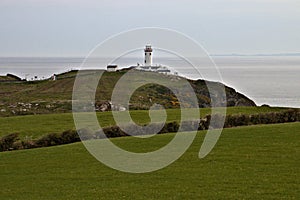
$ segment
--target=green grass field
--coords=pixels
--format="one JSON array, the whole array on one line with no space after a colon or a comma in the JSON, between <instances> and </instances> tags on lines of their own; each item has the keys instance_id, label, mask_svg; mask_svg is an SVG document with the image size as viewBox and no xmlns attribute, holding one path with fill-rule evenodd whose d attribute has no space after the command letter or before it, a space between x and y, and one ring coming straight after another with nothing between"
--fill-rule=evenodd
<instances>
[{"instance_id":1,"label":"green grass field","mask_svg":"<svg viewBox=\"0 0 300 200\"><path fill-rule=\"evenodd\" d=\"M37 138L48 133L59 132L75 128L74 125L73 117L71 113L67 113L63 114L58 114L36 115L31 115L11 117L0 117L0 137L7 134L14 133L20 133L21 138L27 136L34 138ZM258 107L227 107L227 114L253 114L265 112L273 112L282 111L288 108L280 108ZM134 120L138 123L145 123L149 122L149 118L148 111L144 110L145 111L131 111L131 115ZM109 126L115 124L112 116L110 112L104 112L102 113L98 113L97 115L100 122L101 126ZM167 121L174 121L180 119L180 113L176 108L167 110L168 117ZM201 116L204 116L210 113L210 109L200 109Z\"/></svg>"},{"instance_id":2,"label":"green grass field","mask_svg":"<svg viewBox=\"0 0 300 200\"><path fill-rule=\"evenodd\" d=\"M198 159L198 154L205 132L200 131L191 147L181 158L169 166L156 172L144 174L128 174L111 169L99 162L90 155L81 143L44 148L6 152L0 153L0 168L1 182L0 199L141 199L280 199L300 199L300 193L300 141L300 123L254 126L225 129L213 151L204 159ZM133 151L146 151L163 145L172 138L174 134L157 135L148 142L138 143L136 138L128 137L111 139L117 144Z\"/></svg>"}]
</instances>

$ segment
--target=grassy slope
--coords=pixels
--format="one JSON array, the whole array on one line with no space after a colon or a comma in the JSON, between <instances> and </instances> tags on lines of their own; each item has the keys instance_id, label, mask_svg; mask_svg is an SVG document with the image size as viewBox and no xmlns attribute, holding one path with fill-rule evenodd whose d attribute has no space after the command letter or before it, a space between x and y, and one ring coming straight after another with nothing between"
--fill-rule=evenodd
<instances>
[{"instance_id":1,"label":"grassy slope","mask_svg":"<svg viewBox=\"0 0 300 200\"><path fill-rule=\"evenodd\" d=\"M34 115L0 118L0 122L1 126L0 131L0 136L15 132L20 133L21 137L28 136L36 138L42 135L54 132L61 132L70 129L74 129L74 124L71 112L63 114L36 115ZM236 114L240 113L247 114L251 114L265 112L273 112L283 110L283 108L254 107L228 107L227 110L227 114ZM131 114L133 118L136 122L143 123L147 123L149 118L148 117L148 111L132 111ZM114 121L110 113L111 112L105 112L97 114L100 122L102 126L108 126L114 124ZM168 116L168 121L178 120L180 117L178 110L173 109L167 110ZM201 109L200 112L203 117L211 111L208 109Z\"/></svg>"},{"instance_id":2,"label":"grassy slope","mask_svg":"<svg viewBox=\"0 0 300 200\"><path fill-rule=\"evenodd\" d=\"M299 158L300 152L300 122L291 124L284 124L244 127L239 128L225 129L217 145L209 156L201 160L197 158L198 153L205 132L200 132L189 150L178 160L166 168L158 171L146 174L129 174L116 171L105 166L93 158L85 149L81 143L46 148L0 153L0 173L1 177L0 186L0 199L300 199L300 162ZM136 139L130 137L113 139L114 142L135 151L146 151L155 147L159 147L172 138L173 134L155 136L148 144L138 145Z\"/></svg>"},{"instance_id":3,"label":"grassy slope","mask_svg":"<svg viewBox=\"0 0 300 200\"><path fill-rule=\"evenodd\" d=\"M58 75L58 80L54 81L49 80L14 83L4 83L0 82L0 92L1 96L0 103L0 108L7 110L0 113L1 116L7 116L37 113L57 113L70 112L73 88L76 72L69 72L64 74ZM178 108L178 101L166 88L156 85L146 85L136 90L132 96L130 102L133 108L139 109L149 108L154 103L159 103L163 105L167 108ZM115 85L126 71L120 71L122 72L109 73L105 72L99 82L95 98L96 102L100 102L111 99L111 95ZM190 81L196 92L199 102L202 106L210 104L210 100L206 85L204 81ZM229 100L233 97L240 102L249 102L245 105L253 105L253 102L243 95L237 93L234 89L226 87L226 93ZM88 76L81 76L83 80L80 81L83 82L94 77ZM93 74L102 72L100 71L87 71L81 73ZM88 92L91 89L85 84L80 85ZM21 106L17 103L22 103L27 104L31 103L32 107ZM165 79L165 75L154 73L157 75ZM139 84L140 80L134 80ZM215 87L216 83L210 83ZM191 94L185 93L186 97ZM174 84L180 84L175 81ZM167 78L171 81L170 77Z\"/></svg>"}]
</instances>

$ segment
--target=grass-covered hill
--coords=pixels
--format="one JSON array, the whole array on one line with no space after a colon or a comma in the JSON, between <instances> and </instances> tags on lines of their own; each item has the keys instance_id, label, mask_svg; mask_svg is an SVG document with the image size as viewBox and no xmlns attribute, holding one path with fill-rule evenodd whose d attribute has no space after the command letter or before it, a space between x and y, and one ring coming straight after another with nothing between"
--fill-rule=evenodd
<instances>
[{"instance_id":1,"label":"grass-covered hill","mask_svg":"<svg viewBox=\"0 0 300 200\"><path fill-rule=\"evenodd\" d=\"M44 148L6 152L0 152L0 173L1 177L0 186L0 199L7 199L131 199L254 199L299 199L300 195L299 187L300 183L300 158L299 133L300 123L292 123L288 124L262 125L225 129L213 151L203 159L198 159L198 153L206 131L200 131L191 146L181 158L165 168L155 172L144 174L130 174L117 171L104 165L91 156L81 143ZM174 137L173 133L163 135L157 135L144 141L140 138L128 137L111 139L114 143L123 148L135 152L145 152L160 148L170 141Z\"/></svg>"},{"instance_id":2,"label":"grass-covered hill","mask_svg":"<svg viewBox=\"0 0 300 200\"><path fill-rule=\"evenodd\" d=\"M19 77L12 74L8 74L4 76L0 76L0 82L16 82L21 81L23 80Z\"/></svg>"},{"instance_id":3,"label":"grass-covered hill","mask_svg":"<svg viewBox=\"0 0 300 200\"><path fill-rule=\"evenodd\" d=\"M70 112L72 108L71 104L74 81L77 73L77 71L72 71L57 75L57 80L29 81L0 81L0 92L1 96L0 101L0 116L49 113L53 113ZM179 108L178 101L174 95L166 88L162 86L154 84L148 85L138 89L133 95L130 102L133 109L146 109L155 103L163 104L165 108ZM122 70L117 72L105 72L99 82L95 101L100 103L110 100L113 89L115 85L123 74L124 74L129 70ZM255 106L255 103L244 95L237 92L232 88L226 87L226 91L227 101L220 104L220 106ZM199 107L210 107L210 96L205 81L201 80L189 80L189 81L197 96L199 104ZM174 76L160 75L167 79L174 79ZM89 73L97 73L97 71L87 71L87 78ZM211 84L216 86L221 83L208 82Z\"/></svg>"}]
</instances>

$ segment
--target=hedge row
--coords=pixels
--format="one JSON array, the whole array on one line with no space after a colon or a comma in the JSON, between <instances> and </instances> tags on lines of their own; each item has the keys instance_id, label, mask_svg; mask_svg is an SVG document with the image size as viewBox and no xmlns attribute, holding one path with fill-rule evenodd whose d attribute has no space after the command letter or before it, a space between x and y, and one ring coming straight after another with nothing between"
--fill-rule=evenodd
<instances>
[{"instance_id":1,"label":"hedge row","mask_svg":"<svg viewBox=\"0 0 300 200\"><path fill-rule=\"evenodd\" d=\"M273 124L282 123L295 122L299 122L300 120L300 110L298 109L289 109L289 110L282 112L277 112L265 113L250 115L228 115L226 118L225 125L224 123L224 128L227 128L239 126L253 125L262 124Z\"/></svg>"},{"instance_id":2,"label":"hedge row","mask_svg":"<svg viewBox=\"0 0 300 200\"><path fill-rule=\"evenodd\" d=\"M76 131L72 130L68 130L61 133L51 133L44 136L36 140L29 139L21 140L19 139L18 134L15 133L11 134L5 136L0 139L0 151L17 150L22 149L26 149L42 147L46 147L50 146L59 145L77 142L81 140L80 139Z\"/></svg>"},{"instance_id":3,"label":"hedge row","mask_svg":"<svg viewBox=\"0 0 300 200\"><path fill-rule=\"evenodd\" d=\"M243 114L235 115L227 115L224 121L224 116L220 115L217 114L213 116L215 121L211 121L212 117L211 115L207 115L205 118L200 120L199 129L197 130L207 130L210 126L213 128L228 128L240 126L256 125L261 124L274 124L281 123L296 122L300 121L300 110L298 109L291 109L281 112L276 112L264 113L248 115ZM225 121L223 125L221 122Z\"/></svg>"},{"instance_id":4,"label":"hedge row","mask_svg":"<svg viewBox=\"0 0 300 200\"><path fill-rule=\"evenodd\" d=\"M159 123L155 123L148 126L140 127L132 124L121 128L117 126L106 127L101 131L92 132L91 130L85 129L81 129L77 131L73 130L65 131L61 133L50 133L36 140L27 139L25 140L20 140L17 133L15 133L4 136L0 139L0 151L5 151L21 149L26 149L59 145L72 143L81 141L82 140L109 138L128 136L127 131L131 135L144 135L156 133L160 134L174 132L179 132L196 130L207 130L209 127L214 128L227 128L239 126L243 126L261 124L269 124L293 122L300 121L300 113L299 109L292 109L283 112L269 113L265 113L250 115L241 114L239 115L228 115L224 120L224 116L218 114L213 116L209 115L197 121L188 121L180 123L175 121L163 124ZM225 120L224 125L222 122Z\"/></svg>"},{"instance_id":5,"label":"hedge row","mask_svg":"<svg viewBox=\"0 0 300 200\"><path fill-rule=\"evenodd\" d=\"M120 127L116 126L106 127L102 129L104 131L97 131L94 135L96 139L109 138L119 137L126 136L147 135L158 133L159 134L161 134L175 132L181 131L180 132L188 131L197 130L197 129L199 125L199 121L196 121L182 122L181 127L179 123L180 122L174 121L173 122L169 122L164 124L158 123L154 123L147 126L143 126L129 125L125 126L122 130ZM126 133L130 133L130 135L128 134Z\"/></svg>"}]
</instances>

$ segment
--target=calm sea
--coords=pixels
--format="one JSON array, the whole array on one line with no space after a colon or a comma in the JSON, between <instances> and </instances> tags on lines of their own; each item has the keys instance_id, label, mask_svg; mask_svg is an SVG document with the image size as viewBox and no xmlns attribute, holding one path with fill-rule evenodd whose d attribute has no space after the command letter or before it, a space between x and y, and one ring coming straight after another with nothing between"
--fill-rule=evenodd
<instances>
[{"instance_id":1,"label":"calm sea","mask_svg":"<svg viewBox=\"0 0 300 200\"><path fill-rule=\"evenodd\" d=\"M300 56L217 56L213 58L221 73L223 81L226 85L230 86L254 100L258 105L267 104L275 106L300 107ZM79 68L84 58L0 58L0 75L4 75L8 73L16 74L16 75L29 80L34 78L36 75L38 79L47 78L56 73L56 74ZM90 63L92 68L98 67L101 68L105 67L108 63L102 63L96 60L94 63ZM123 66L126 66L136 64L133 59L127 59Z\"/></svg>"}]
</instances>

